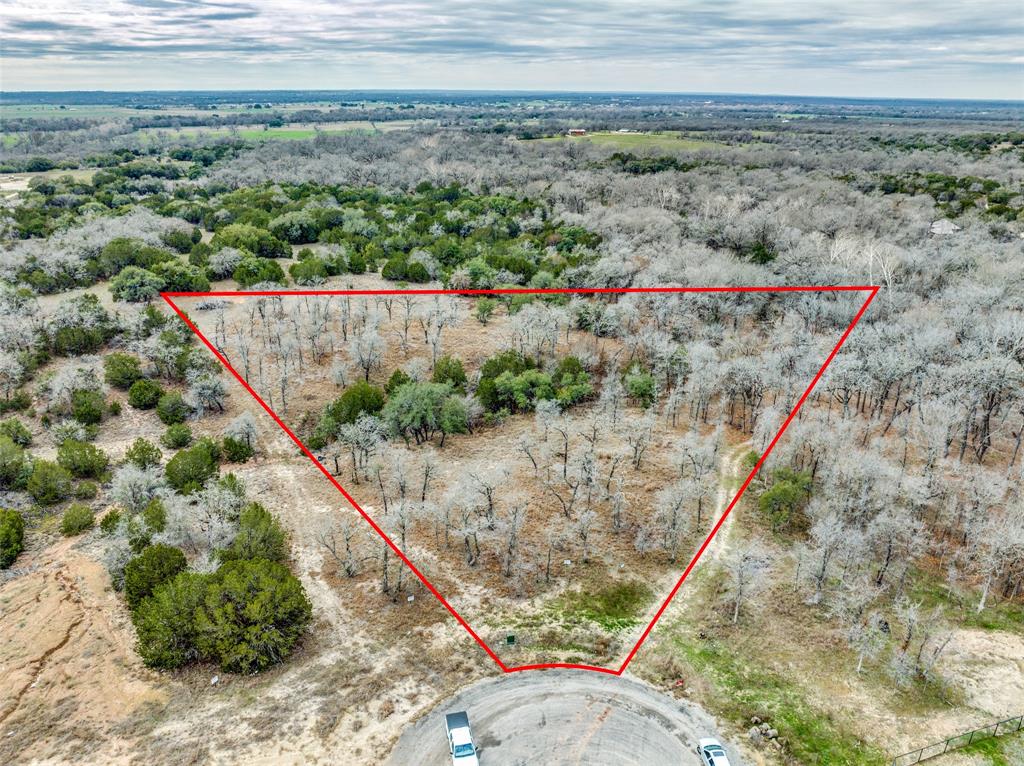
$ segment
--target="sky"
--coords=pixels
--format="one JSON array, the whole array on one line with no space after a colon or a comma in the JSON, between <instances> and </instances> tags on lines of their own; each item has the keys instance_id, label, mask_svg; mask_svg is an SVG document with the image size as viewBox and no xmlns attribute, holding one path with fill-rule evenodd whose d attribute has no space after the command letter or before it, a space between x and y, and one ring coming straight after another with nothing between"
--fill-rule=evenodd
<instances>
[{"instance_id":1,"label":"sky","mask_svg":"<svg viewBox=\"0 0 1024 766\"><path fill-rule=\"evenodd\" d=\"M1024 99L1024 0L858 0L644 0L333 0L4 0L0 6L0 90L387 89L435 89L770 93L819 96Z\"/></svg>"}]
</instances>

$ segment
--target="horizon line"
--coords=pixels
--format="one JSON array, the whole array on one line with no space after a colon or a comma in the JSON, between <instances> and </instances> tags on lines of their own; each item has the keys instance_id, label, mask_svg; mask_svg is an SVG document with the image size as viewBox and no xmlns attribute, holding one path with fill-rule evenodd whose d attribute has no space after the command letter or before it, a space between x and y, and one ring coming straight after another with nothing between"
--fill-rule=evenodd
<instances>
[{"instance_id":1,"label":"horizon line","mask_svg":"<svg viewBox=\"0 0 1024 766\"><path fill-rule=\"evenodd\" d=\"M956 103L998 103L1024 106L1024 98L917 97L913 96L877 96L817 95L799 93L714 91L609 90L573 89L569 90L529 89L425 88L379 88L371 87L349 88L275 88L271 89L234 87L230 88L133 89L117 90L104 88L64 90L51 89L21 90L0 90L0 105L5 98L35 94L51 95L68 94L108 94L115 95L138 94L180 94L185 93L208 94L257 93L277 94L292 93L326 94L335 93L454 94L503 95L592 95L615 96L707 96L741 98L747 97L793 99L823 99L874 102L894 101Z\"/></svg>"}]
</instances>

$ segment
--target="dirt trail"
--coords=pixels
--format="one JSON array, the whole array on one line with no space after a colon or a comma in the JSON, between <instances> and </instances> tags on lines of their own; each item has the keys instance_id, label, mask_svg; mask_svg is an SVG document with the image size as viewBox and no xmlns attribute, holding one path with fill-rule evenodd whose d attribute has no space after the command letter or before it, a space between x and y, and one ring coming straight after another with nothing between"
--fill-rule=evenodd
<instances>
[{"instance_id":1,"label":"dirt trail","mask_svg":"<svg viewBox=\"0 0 1024 766\"><path fill-rule=\"evenodd\" d=\"M719 486L716 497L714 515L715 523L721 518L738 487L734 482L742 478L740 474L742 458L751 444L747 441L731 447L721 458L719 474ZM663 604L664 594L668 593L678 580L679 572L671 572L660 579L654 591L659 595L640 619L640 623L623 642L624 652L629 653ZM719 562L730 548L730 533L736 517L735 511L728 515L699 560L697 566L706 566L710 562ZM685 604L695 590L684 583L670 604L668 608L678 608L680 604Z\"/></svg>"},{"instance_id":2,"label":"dirt trail","mask_svg":"<svg viewBox=\"0 0 1024 766\"><path fill-rule=\"evenodd\" d=\"M746 441L733 447L723 455L720 471L719 487L716 498L716 519L720 518L735 495L742 477L741 472L742 457L750 450L750 442ZM701 559L704 562L719 562L731 548L731 530L736 518L735 508L725 519L718 532L708 545Z\"/></svg>"}]
</instances>

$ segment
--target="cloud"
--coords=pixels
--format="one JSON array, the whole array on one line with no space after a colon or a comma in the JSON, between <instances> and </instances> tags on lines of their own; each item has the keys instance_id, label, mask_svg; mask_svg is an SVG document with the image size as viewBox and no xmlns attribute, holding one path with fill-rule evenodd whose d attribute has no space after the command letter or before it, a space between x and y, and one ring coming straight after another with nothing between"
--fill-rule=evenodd
<instances>
[{"instance_id":1,"label":"cloud","mask_svg":"<svg viewBox=\"0 0 1024 766\"><path fill-rule=\"evenodd\" d=\"M478 87L489 72L493 81L525 88L560 89L614 82L615 89L656 90L675 80L674 90L693 90L692 83L748 92L774 81L778 92L808 84L840 83L863 90L883 83L890 95L920 95L921 84L957 91L948 95L1024 95L1018 52L1024 48L1024 24L1018 0L991 0L983 5L915 0L810 1L666 0L489 0L261 0L7 0L0 9L7 87L116 87L150 73L156 87L190 87L189 82L167 82L179 76L194 76L196 65L236 87L266 87L258 79L271 66L276 87L379 87L405 78L409 87ZM887 68L908 77L904 85L884 79ZM63 67L72 84L48 80ZM316 84L306 81L310 72L319 72Z\"/></svg>"}]
</instances>

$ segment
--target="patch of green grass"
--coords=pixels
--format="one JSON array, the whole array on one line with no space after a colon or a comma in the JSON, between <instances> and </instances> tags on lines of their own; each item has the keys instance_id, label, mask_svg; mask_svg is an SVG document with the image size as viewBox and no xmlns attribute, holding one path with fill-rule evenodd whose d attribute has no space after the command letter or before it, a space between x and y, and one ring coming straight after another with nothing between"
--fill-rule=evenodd
<instances>
[{"instance_id":1,"label":"patch of green grass","mask_svg":"<svg viewBox=\"0 0 1024 766\"><path fill-rule=\"evenodd\" d=\"M652 596L651 590L644 584L634 581L613 583L594 590L584 589L570 591L556 601L555 607L565 620L576 623L586 620L596 623L608 631L617 631L635 626Z\"/></svg>"},{"instance_id":2,"label":"patch of green grass","mask_svg":"<svg viewBox=\"0 0 1024 766\"><path fill-rule=\"evenodd\" d=\"M908 592L911 601L920 602L925 610L939 607L947 618L964 627L1020 633L1024 632L1024 603L990 598L984 610L978 612L976 608L980 596L978 592L953 590L940 580L926 572L917 571L913 576Z\"/></svg>"},{"instance_id":3,"label":"patch of green grass","mask_svg":"<svg viewBox=\"0 0 1024 766\"><path fill-rule=\"evenodd\" d=\"M1002 737L991 737L976 741L957 750L956 752L984 756L992 766L1014 766L1020 762L1022 738L1019 734Z\"/></svg>"},{"instance_id":4,"label":"patch of green grass","mask_svg":"<svg viewBox=\"0 0 1024 766\"><path fill-rule=\"evenodd\" d=\"M970 610L964 621L965 626L991 630L999 630L1020 633L1024 630L1024 604L1009 602L999 602L988 605L980 614L975 610Z\"/></svg>"},{"instance_id":5,"label":"patch of green grass","mask_svg":"<svg viewBox=\"0 0 1024 766\"><path fill-rule=\"evenodd\" d=\"M716 693L712 702L716 712L745 729L754 714L770 722L786 740L794 762L811 765L848 766L873 766L887 763L886 756L880 750L845 731L832 719L811 707L798 686L782 676L748 662L717 641L693 641L677 635L673 640L690 668L714 686Z\"/></svg>"},{"instance_id":6,"label":"patch of green grass","mask_svg":"<svg viewBox=\"0 0 1024 766\"><path fill-rule=\"evenodd\" d=\"M336 130L324 130L318 131L313 129L293 128L270 128L266 129L258 128L256 129L243 129L239 130L240 137L245 140L260 140L264 139L277 140L303 140L315 137L319 133L333 135L356 131Z\"/></svg>"}]
</instances>

